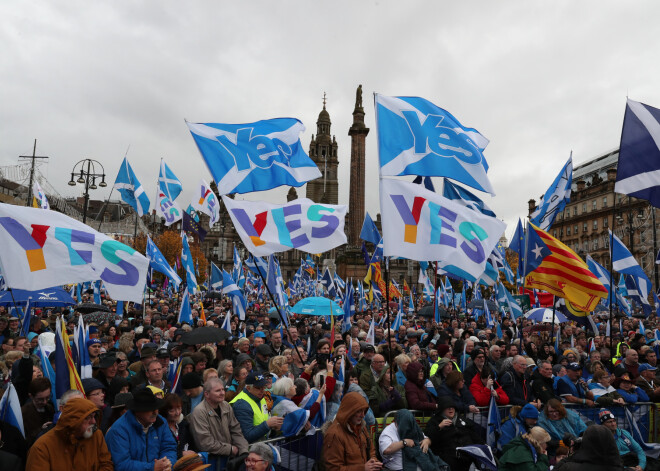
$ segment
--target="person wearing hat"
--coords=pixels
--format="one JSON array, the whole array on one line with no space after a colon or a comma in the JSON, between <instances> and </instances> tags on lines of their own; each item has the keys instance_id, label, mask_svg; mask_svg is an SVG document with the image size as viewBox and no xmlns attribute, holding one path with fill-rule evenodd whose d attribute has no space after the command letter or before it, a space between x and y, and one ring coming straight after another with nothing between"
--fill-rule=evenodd
<instances>
[{"instance_id":1,"label":"person wearing hat","mask_svg":"<svg viewBox=\"0 0 660 471\"><path fill-rule=\"evenodd\" d=\"M658 368L646 363L640 365L638 370L640 374L634 384L644 391L650 399L650 401L655 403L660 402L660 384L656 382L656 375Z\"/></svg>"},{"instance_id":2,"label":"person wearing hat","mask_svg":"<svg viewBox=\"0 0 660 471\"><path fill-rule=\"evenodd\" d=\"M481 348L476 348L471 352L470 356L472 360L471 364L464 369L463 373L464 379L466 385L470 386L474 377L480 374L486 362L486 351Z\"/></svg>"},{"instance_id":3,"label":"person wearing hat","mask_svg":"<svg viewBox=\"0 0 660 471\"><path fill-rule=\"evenodd\" d=\"M182 398L182 412L185 417L203 400L203 385L202 381L197 373L192 372L186 374L181 377L181 387L184 394Z\"/></svg>"},{"instance_id":4,"label":"person wearing hat","mask_svg":"<svg viewBox=\"0 0 660 471\"><path fill-rule=\"evenodd\" d=\"M627 372L614 380L613 386L623 398L627 404L634 404L638 402L648 402L649 398L644 391L644 390L636 386L630 376Z\"/></svg>"},{"instance_id":5,"label":"person wearing hat","mask_svg":"<svg viewBox=\"0 0 660 471\"><path fill-rule=\"evenodd\" d=\"M125 393L120 393L115 396L113 404L110 409L112 409L108 427L111 428L114 423L122 416L124 415L127 410L127 404L133 397L132 393L127 392Z\"/></svg>"},{"instance_id":6,"label":"person wearing hat","mask_svg":"<svg viewBox=\"0 0 660 471\"><path fill-rule=\"evenodd\" d=\"M77 397L68 401L63 408L61 416L54 428L40 437L31 448L28 455L25 471L37 471L48 470L55 471L84 470L113 471L113 465L112 458L101 431L97 429L96 424L98 409L96 405L87 399Z\"/></svg>"},{"instance_id":7,"label":"person wearing hat","mask_svg":"<svg viewBox=\"0 0 660 471\"><path fill-rule=\"evenodd\" d=\"M572 362L566 366L567 374L559 379L557 383L557 395L561 397L564 401L576 404L581 404L590 407L594 407L594 396L593 392L589 390L587 385L582 376L582 368L580 364L576 362Z\"/></svg>"},{"instance_id":8,"label":"person wearing hat","mask_svg":"<svg viewBox=\"0 0 660 471\"><path fill-rule=\"evenodd\" d=\"M172 471L200 471L204 469L208 468L212 466L211 464L205 464L203 458L199 455L195 453L181 457L174 465L172 468Z\"/></svg>"},{"instance_id":9,"label":"person wearing hat","mask_svg":"<svg viewBox=\"0 0 660 471\"><path fill-rule=\"evenodd\" d=\"M114 353L107 353L99 356L98 362L96 366L96 370L94 377L103 384L106 390L108 390L111 382L117 374L118 368L119 360ZM111 405L114 398L106 398Z\"/></svg>"},{"instance_id":10,"label":"person wearing hat","mask_svg":"<svg viewBox=\"0 0 660 471\"><path fill-rule=\"evenodd\" d=\"M598 416L601 425L605 426L612 432L624 467L632 469L636 471L641 471L645 469L647 460L646 455L641 447L632 436L629 432L618 427L617 420L613 413L606 409L601 409Z\"/></svg>"},{"instance_id":11,"label":"person wearing hat","mask_svg":"<svg viewBox=\"0 0 660 471\"><path fill-rule=\"evenodd\" d=\"M251 371L246 379L246 385L243 391L236 395L230 403L234 409L234 413L241 427L244 436L248 443L253 443L259 440L267 437L271 430L279 430L283 422L283 417L269 417L269 414L266 401L264 398L266 387L272 377L268 374L259 374Z\"/></svg>"},{"instance_id":12,"label":"person wearing hat","mask_svg":"<svg viewBox=\"0 0 660 471\"><path fill-rule=\"evenodd\" d=\"M500 446L504 446L516 437L528 432L533 427L537 424L539 416L539 412L533 404L527 404L521 409L518 407L512 408L508 419L502 425L500 431L500 435L498 443Z\"/></svg>"},{"instance_id":13,"label":"person wearing hat","mask_svg":"<svg viewBox=\"0 0 660 471\"><path fill-rule=\"evenodd\" d=\"M112 425L106 435L106 440L116 471L129 471L139 469L150 469L149 465L153 466L153 471L171 471L172 464L177 462L177 445L165 419L158 414L159 409L163 407L164 401L156 398L150 390L146 388L135 393L132 399L128 401L127 406L128 411Z\"/></svg>"},{"instance_id":14,"label":"person wearing hat","mask_svg":"<svg viewBox=\"0 0 660 471\"><path fill-rule=\"evenodd\" d=\"M244 436L240 425L234 413L234 409L225 401L225 389L221 381L217 378L211 378L204 385L204 398L198 407L196 407L188 417L192 434L200 450L208 453L210 462L217 463L215 469L221 469L229 458L246 453L248 449L248 443Z\"/></svg>"},{"instance_id":15,"label":"person wearing hat","mask_svg":"<svg viewBox=\"0 0 660 471\"><path fill-rule=\"evenodd\" d=\"M98 425L103 433L107 430L111 413L111 407L105 402L106 388L101 382L94 378L86 378L82 380L82 384L86 398L96 405L96 406L101 412Z\"/></svg>"},{"instance_id":16,"label":"person wearing hat","mask_svg":"<svg viewBox=\"0 0 660 471\"><path fill-rule=\"evenodd\" d=\"M98 359L101 353L101 341L97 338L90 338L86 343L87 348L89 355L90 361L92 365L96 365L98 363Z\"/></svg>"},{"instance_id":17,"label":"person wearing hat","mask_svg":"<svg viewBox=\"0 0 660 471\"><path fill-rule=\"evenodd\" d=\"M274 353L271 348L268 344L263 343L255 347L255 370L257 373L268 374L269 372L269 361L272 356L274 356Z\"/></svg>"}]
</instances>

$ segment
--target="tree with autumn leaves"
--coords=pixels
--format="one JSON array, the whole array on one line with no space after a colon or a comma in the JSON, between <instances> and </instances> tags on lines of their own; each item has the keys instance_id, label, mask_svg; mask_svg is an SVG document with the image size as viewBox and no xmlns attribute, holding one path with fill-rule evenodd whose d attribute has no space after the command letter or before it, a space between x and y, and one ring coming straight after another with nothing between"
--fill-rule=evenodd
<instances>
[{"instance_id":1,"label":"tree with autumn leaves","mask_svg":"<svg viewBox=\"0 0 660 471\"><path fill-rule=\"evenodd\" d=\"M179 231L167 230L157 236L154 241L170 265L175 267L175 261L181 256L182 246L182 241ZM202 284L206 279L208 262L201 249L198 240L192 237L188 239L193 260L199 272L197 279L198 284ZM134 240L133 247L142 254L146 254L147 235L141 234ZM177 272L185 281L185 272L181 267Z\"/></svg>"}]
</instances>

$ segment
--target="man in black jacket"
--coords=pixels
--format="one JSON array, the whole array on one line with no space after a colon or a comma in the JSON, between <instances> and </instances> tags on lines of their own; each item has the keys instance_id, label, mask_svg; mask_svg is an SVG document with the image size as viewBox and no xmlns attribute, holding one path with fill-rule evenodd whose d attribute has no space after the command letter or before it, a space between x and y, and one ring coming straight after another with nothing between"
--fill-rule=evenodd
<instances>
[{"instance_id":1,"label":"man in black jacket","mask_svg":"<svg viewBox=\"0 0 660 471\"><path fill-rule=\"evenodd\" d=\"M522 355L516 355L513 360L512 366L504 372L501 378L501 384L508 396L511 405L518 405L523 406L528 403L534 402L534 394L528 380L525 376L525 372L527 368L527 361Z\"/></svg>"},{"instance_id":2,"label":"man in black jacket","mask_svg":"<svg viewBox=\"0 0 660 471\"><path fill-rule=\"evenodd\" d=\"M561 399L555 395L553 385L554 384L553 375L552 362L545 360L540 361L537 369L532 373L532 390L535 397L543 403L545 403L550 399L554 398Z\"/></svg>"}]
</instances>

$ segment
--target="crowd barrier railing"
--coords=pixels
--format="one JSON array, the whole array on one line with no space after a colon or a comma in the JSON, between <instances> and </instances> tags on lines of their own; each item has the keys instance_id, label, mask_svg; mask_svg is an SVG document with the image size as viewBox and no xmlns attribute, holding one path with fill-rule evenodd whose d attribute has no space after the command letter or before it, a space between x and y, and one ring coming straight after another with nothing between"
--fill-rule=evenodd
<instances>
[{"instance_id":1,"label":"crowd barrier railing","mask_svg":"<svg viewBox=\"0 0 660 471\"><path fill-rule=\"evenodd\" d=\"M264 442L274 447L280 454L280 462L275 467L275 471L311 471L315 462L321 459L323 436L321 430L317 429L314 434L289 438L281 437L265 440Z\"/></svg>"}]
</instances>

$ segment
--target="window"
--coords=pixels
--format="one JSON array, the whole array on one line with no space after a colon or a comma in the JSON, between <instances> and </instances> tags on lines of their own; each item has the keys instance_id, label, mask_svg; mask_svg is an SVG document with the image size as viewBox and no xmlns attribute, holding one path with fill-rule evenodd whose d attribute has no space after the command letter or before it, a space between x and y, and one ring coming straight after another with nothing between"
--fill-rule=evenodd
<instances>
[{"instance_id":1,"label":"window","mask_svg":"<svg viewBox=\"0 0 660 471\"><path fill-rule=\"evenodd\" d=\"M566 229L566 235L569 236L571 235L571 229L569 225Z\"/></svg>"},{"instance_id":2,"label":"window","mask_svg":"<svg viewBox=\"0 0 660 471\"><path fill-rule=\"evenodd\" d=\"M557 230L553 231L553 237L557 238L557 231L555 231Z\"/></svg>"},{"instance_id":3,"label":"window","mask_svg":"<svg viewBox=\"0 0 660 471\"><path fill-rule=\"evenodd\" d=\"M578 225L576 225L578 224L574 225L574 234L577 235L578 235L579 231L578 229Z\"/></svg>"},{"instance_id":4,"label":"window","mask_svg":"<svg viewBox=\"0 0 660 471\"><path fill-rule=\"evenodd\" d=\"M594 231L598 230L598 220L594 220L593 223L593 229Z\"/></svg>"},{"instance_id":5,"label":"window","mask_svg":"<svg viewBox=\"0 0 660 471\"><path fill-rule=\"evenodd\" d=\"M577 205L573 207L573 216L577 216L577 214L578 210Z\"/></svg>"},{"instance_id":6,"label":"window","mask_svg":"<svg viewBox=\"0 0 660 471\"><path fill-rule=\"evenodd\" d=\"M563 228L560 228L559 233L559 234L560 239L563 235Z\"/></svg>"},{"instance_id":7,"label":"window","mask_svg":"<svg viewBox=\"0 0 660 471\"><path fill-rule=\"evenodd\" d=\"M603 208L607 208L608 206L608 200L607 196L605 197L603 197L602 206Z\"/></svg>"},{"instance_id":8,"label":"window","mask_svg":"<svg viewBox=\"0 0 660 471\"><path fill-rule=\"evenodd\" d=\"M594 251L598 250L598 239L594 239L593 241L593 245L592 246Z\"/></svg>"},{"instance_id":9,"label":"window","mask_svg":"<svg viewBox=\"0 0 660 471\"><path fill-rule=\"evenodd\" d=\"M582 214L585 214L587 211L587 204L586 202L582 204Z\"/></svg>"},{"instance_id":10,"label":"window","mask_svg":"<svg viewBox=\"0 0 660 471\"><path fill-rule=\"evenodd\" d=\"M584 222L583 225L583 233L587 233L588 229L588 227L587 222Z\"/></svg>"},{"instance_id":11,"label":"window","mask_svg":"<svg viewBox=\"0 0 660 471\"><path fill-rule=\"evenodd\" d=\"M592 203L592 209L593 211L597 210L597 200L593 200Z\"/></svg>"},{"instance_id":12,"label":"window","mask_svg":"<svg viewBox=\"0 0 660 471\"><path fill-rule=\"evenodd\" d=\"M607 228L608 226L608 218L606 217L604 218L603 219L603 228Z\"/></svg>"},{"instance_id":13,"label":"window","mask_svg":"<svg viewBox=\"0 0 660 471\"><path fill-rule=\"evenodd\" d=\"M588 246L588 241L585 240L583 243L583 248L585 252L588 252L589 251Z\"/></svg>"}]
</instances>

